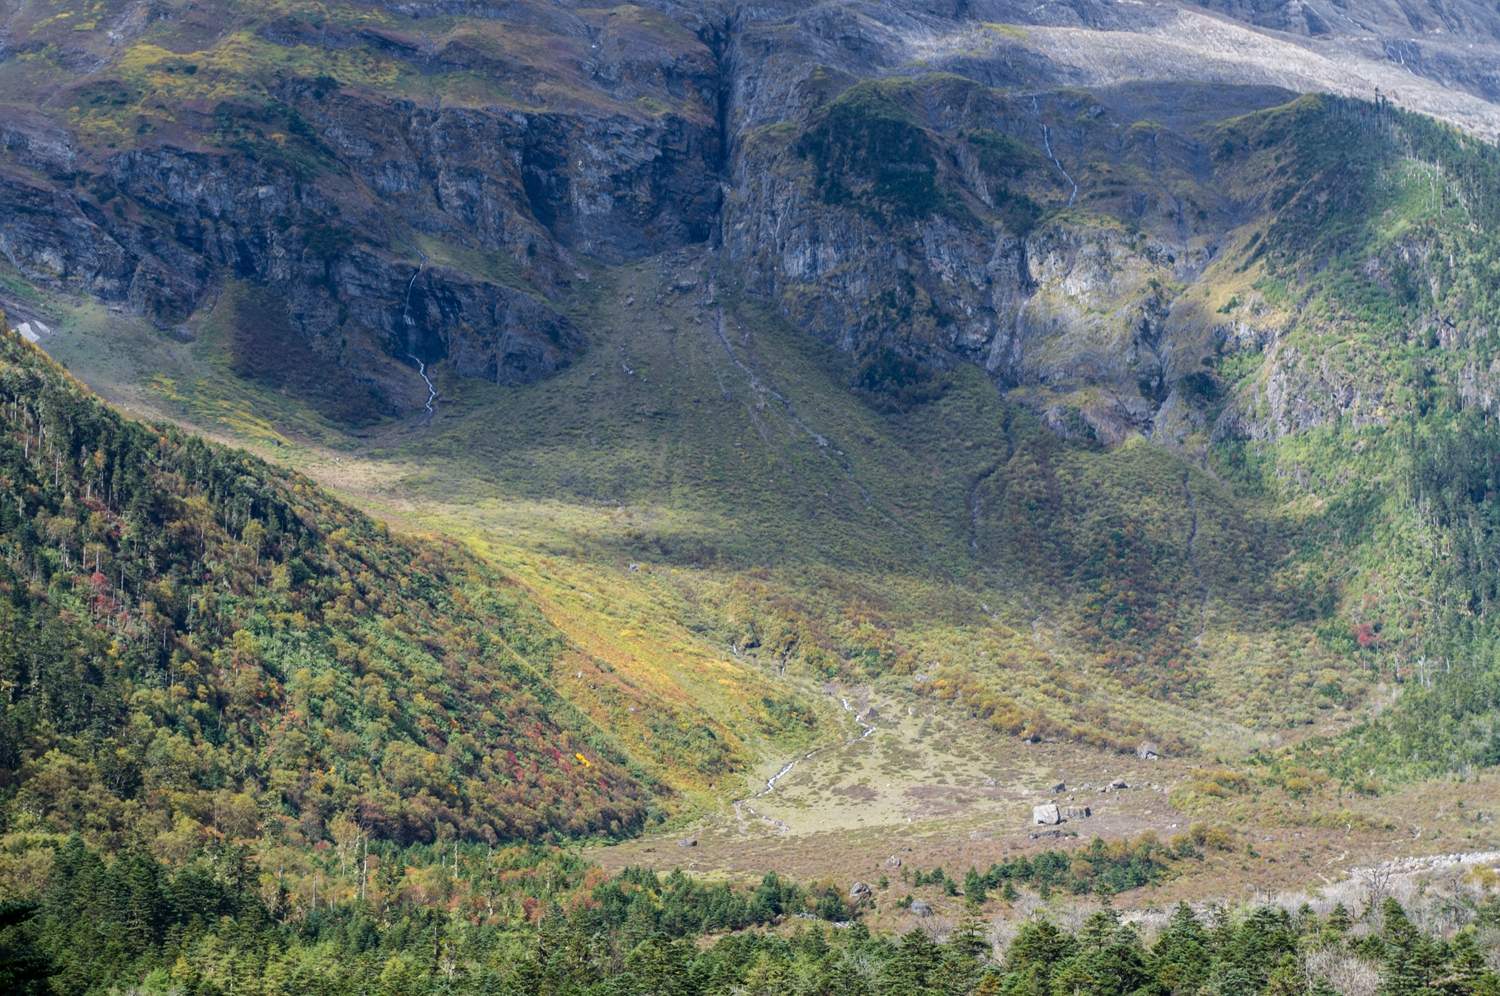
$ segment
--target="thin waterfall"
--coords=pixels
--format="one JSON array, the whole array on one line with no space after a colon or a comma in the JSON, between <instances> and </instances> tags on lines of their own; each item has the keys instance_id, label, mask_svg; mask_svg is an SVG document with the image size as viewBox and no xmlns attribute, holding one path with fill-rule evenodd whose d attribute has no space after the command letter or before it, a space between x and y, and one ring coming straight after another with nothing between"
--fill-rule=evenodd
<instances>
[{"instance_id":1,"label":"thin waterfall","mask_svg":"<svg viewBox=\"0 0 1500 996\"><path fill-rule=\"evenodd\" d=\"M428 258L419 248L412 246L417 251L420 258L419 266L408 283L403 306L403 321L407 331L407 342L412 343L411 332L416 324L410 315L410 298L415 282L425 267ZM430 420L434 413L433 403L438 396L438 392L425 371L425 362L408 349L406 355L418 364L419 372L429 392L425 405L425 419Z\"/></svg>"}]
</instances>

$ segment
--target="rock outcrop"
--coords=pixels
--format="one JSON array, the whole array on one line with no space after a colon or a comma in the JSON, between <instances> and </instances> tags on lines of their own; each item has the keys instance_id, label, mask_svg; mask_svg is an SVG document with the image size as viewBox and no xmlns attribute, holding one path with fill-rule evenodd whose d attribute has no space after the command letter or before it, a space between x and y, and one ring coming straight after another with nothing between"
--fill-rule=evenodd
<instances>
[{"instance_id":1,"label":"rock outcrop","mask_svg":"<svg viewBox=\"0 0 1500 996\"><path fill-rule=\"evenodd\" d=\"M1305 68L1298 54L1332 44L1356 22L1302 7L1037 7L1000 0L946 7L912 0L625 5L585 10L554 4L373 6L370 18L246 11L211 0L180 25L164 14L151 46L134 49L146 22L119 3L77 32L22 10L0 30L0 53L66 51L46 103L7 114L0 168L0 252L35 285L117 303L169 327L181 322L228 280L253 281L286 299L289 323L312 351L367 386L389 412L426 397L397 366L448 359L455 374L509 384L545 378L586 348L586 336L564 316L589 260L619 264L697 242L717 244L749 293L769 298L794 324L849 356L849 382L877 403L904 409L941 393L945 370L975 363L1058 432L1115 443L1141 433L1167 446L1205 445L1213 433L1278 434L1377 409L1381 399L1322 376L1293 351L1278 356L1260 409L1213 406L1213 373L1202 365L1217 343L1275 340L1274 315L1208 315L1192 290L1270 194L1244 181L1215 128L1231 117L1287 101L1290 87L1354 92L1385 63L1329 48L1326 71ZM1424 37L1400 49L1411 99L1478 130L1500 130L1494 80L1454 69L1453 30L1500 50L1500 17L1464 0L1420 15ZM1306 37L1284 74L1229 52L1269 28ZM1057 31L1109 30L1116 59L1077 59ZM1140 64L1167 37L1202 48L1199 62ZM229 25L252 33L258 56L229 58L220 50ZM290 51L312 53L302 70L275 69ZM1469 393L1484 394L1500 381L1476 369Z\"/></svg>"}]
</instances>

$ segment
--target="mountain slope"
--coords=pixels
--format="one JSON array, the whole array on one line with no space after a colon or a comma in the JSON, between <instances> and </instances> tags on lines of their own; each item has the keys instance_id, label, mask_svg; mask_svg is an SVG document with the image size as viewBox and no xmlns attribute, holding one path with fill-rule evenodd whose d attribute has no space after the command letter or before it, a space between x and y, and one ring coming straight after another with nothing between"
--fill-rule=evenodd
<instances>
[{"instance_id":1,"label":"mountain slope","mask_svg":"<svg viewBox=\"0 0 1500 996\"><path fill-rule=\"evenodd\" d=\"M5 427L0 462L4 602L0 602L0 664L8 697L0 753L13 819L118 842L142 832L255 837L263 823L290 839L321 839L323 822L342 816L379 836L408 841L454 831L469 837L533 837L551 828L567 834L629 832L645 820L648 794L612 741L556 695L547 680L564 644L514 585L452 546L400 539L302 479L173 429L122 420L12 331L0 345Z\"/></svg>"},{"instance_id":2,"label":"mountain slope","mask_svg":"<svg viewBox=\"0 0 1500 996\"><path fill-rule=\"evenodd\" d=\"M1459 649L1488 645L1484 557L1456 572L1442 554L1488 507L1414 455L1427 442L1471 452L1496 392L1491 351L1495 156L1484 80L1403 83L1400 99L1466 124L1468 133L1398 110L1394 93L1370 102L1293 90L1362 93L1400 65L1354 44L1390 32L1394 11L1363 4L1357 32L1326 11L947 6L895 3L637 7L167 4L156 8L16 9L6 29L10 133L0 166L5 292L46 325L42 345L110 397L263 444L359 491L361 499L462 539L512 572L572 642L549 684L707 810L743 793L736 773L851 736L827 718L871 704L920 732L934 714L952 717L1018 796L1055 777L1027 751L1038 741L1067 743L1093 772L1147 742L1176 761L1243 757L1315 734L1346 744L1405 686L1443 682ZM843 769L878 739L830 752L801 805L854 823L911 820L947 748L917 732L918 760L886 750L880 777ZM1485 754L1491 705L1484 696L1423 760L1428 774ZM1493 41L1494 16L1468 3L1412 16ZM1193 805L1221 805L1186 766L1175 773ZM902 801L865 813L877 780ZM1397 747L1363 767L1401 767ZM1251 42L1292 58L1278 69Z\"/></svg>"}]
</instances>

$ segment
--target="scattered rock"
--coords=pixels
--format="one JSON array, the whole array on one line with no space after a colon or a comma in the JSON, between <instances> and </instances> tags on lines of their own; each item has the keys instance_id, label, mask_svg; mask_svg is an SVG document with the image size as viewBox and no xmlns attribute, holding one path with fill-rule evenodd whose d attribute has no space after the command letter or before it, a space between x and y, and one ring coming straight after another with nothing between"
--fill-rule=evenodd
<instances>
[{"instance_id":1,"label":"scattered rock","mask_svg":"<svg viewBox=\"0 0 1500 996\"><path fill-rule=\"evenodd\" d=\"M911 905L910 909L913 914L919 917L925 918L933 915L933 911L930 905L922 900L914 900Z\"/></svg>"},{"instance_id":2,"label":"scattered rock","mask_svg":"<svg viewBox=\"0 0 1500 996\"><path fill-rule=\"evenodd\" d=\"M883 718L880 712L876 708L872 706L865 712L861 718L868 722Z\"/></svg>"},{"instance_id":3,"label":"scattered rock","mask_svg":"<svg viewBox=\"0 0 1500 996\"><path fill-rule=\"evenodd\" d=\"M902 859L895 855L891 855L885 862L885 866L891 868L898 868L902 866Z\"/></svg>"},{"instance_id":4,"label":"scattered rock","mask_svg":"<svg viewBox=\"0 0 1500 996\"><path fill-rule=\"evenodd\" d=\"M1046 825L1055 825L1063 821L1058 807L1054 804L1049 803L1033 807L1033 819L1035 824Z\"/></svg>"},{"instance_id":5,"label":"scattered rock","mask_svg":"<svg viewBox=\"0 0 1500 996\"><path fill-rule=\"evenodd\" d=\"M1159 753L1155 744L1148 741L1143 741L1137 748L1137 755L1140 759L1153 761L1159 759Z\"/></svg>"},{"instance_id":6,"label":"scattered rock","mask_svg":"<svg viewBox=\"0 0 1500 996\"><path fill-rule=\"evenodd\" d=\"M904 845L900 849L901 852L910 852L911 850L910 846Z\"/></svg>"},{"instance_id":7,"label":"scattered rock","mask_svg":"<svg viewBox=\"0 0 1500 996\"><path fill-rule=\"evenodd\" d=\"M1067 820L1082 819L1091 817L1091 809L1087 806L1081 807L1064 807L1060 809L1060 814L1063 820Z\"/></svg>"},{"instance_id":8,"label":"scattered rock","mask_svg":"<svg viewBox=\"0 0 1500 996\"><path fill-rule=\"evenodd\" d=\"M849 898L853 901L858 901L871 895L872 891L869 885L865 883L856 881L851 886L849 892Z\"/></svg>"},{"instance_id":9,"label":"scattered rock","mask_svg":"<svg viewBox=\"0 0 1500 996\"><path fill-rule=\"evenodd\" d=\"M689 839L680 840L677 845L679 847L695 847L699 845L695 838L687 838Z\"/></svg>"},{"instance_id":10,"label":"scattered rock","mask_svg":"<svg viewBox=\"0 0 1500 996\"><path fill-rule=\"evenodd\" d=\"M1050 788L1053 793L1060 793L1066 791L1066 784L1063 782L1059 782Z\"/></svg>"},{"instance_id":11,"label":"scattered rock","mask_svg":"<svg viewBox=\"0 0 1500 996\"><path fill-rule=\"evenodd\" d=\"M1109 788L1113 789L1125 789L1129 787L1127 782L1122 778L1117 778L1110 782Z\"/></svg>"},{"instance_id":12,"label":"scattered rock","mask_svg":"<svg viewBox=\"0 0 1500 996\"><path fill-rule=\"evenodd\" d=\"M642 566L638 563L628 563L628 569L632 572L639 572Z\"/></svg>"}]
</instances>

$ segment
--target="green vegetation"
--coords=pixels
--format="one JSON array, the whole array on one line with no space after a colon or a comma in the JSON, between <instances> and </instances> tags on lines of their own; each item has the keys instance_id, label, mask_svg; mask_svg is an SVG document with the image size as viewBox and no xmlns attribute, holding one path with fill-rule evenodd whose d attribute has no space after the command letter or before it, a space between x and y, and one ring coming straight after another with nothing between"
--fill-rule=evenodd
<instances>
[{"instance_id":1,"label":"green vegetation","mask_svg":"<svg viewBox=\"0 0 1500 996\"><path fill-rule=\"evenodd\" d=\"M952 719L1006 751L1048 737L1111 761L1148 739L1170 757L1223 755L1178 786L1172 801L1212 819L1301 803L1289 821L1344 824L1348 794L1377 799L1387 783L1500 763L1500 636L1487 612L1500 594L1500 448L1491 418L1500 298L1500 159L1493 147L1383 105L1308 96L1274 108L1267 93L1224 96L1224 120L1172 129L1139 92L1013 95L954 77L866 81L816 100L805 122L760 131L823 209L847 208L913 260L922 229L961 228L990 248L1026 236L1054 262L1075 253L1121 294L1037 295L1061 331L1012 394L960 353L979 322L904 262L872 291L838 353L784 318L817 294L799 286L774 303L745 295L764 276L688 250L632 266L579 262L550 285L526 261L548 252L546 211L513 247L406 232L430 263L533 288L593 337L588 350L544 382L515 388L459 378L435 360L443 404L420 428L380 421L377 396L292 331L282 299L228 277L189 362L149 373L172 414L262 443L311 436L338 449L361 498L469 545L401 539L298 478L174 430L120 421L32 352L6 339L0 477L0 678L12 691L0 734L4 829L30 842L1 861L9 883L36 879L41 852L66 854L90 875L176 882L204 860L225 871L204 907L250 925L244 950L394 953L394 919L425 948L437 905L485 895L435 883L490 842L625 835L739 796L747 770L847 736L824 682L843 682ZM421 31L378 9L275 3L169 48L181 26L154 24L103 74L58 97L81 143L120 149L182 135L275 172L298 192L350 179L313 123L340 100L383 96L534 112L604 99L557 68L585 60L584 47L508 21L424 16ZM657 929L677 938L771 924L777 914L848 914L846 894L827 885L760 893L634 872L594 889L601 963L623 972ZM965 876L965 896L1134 889L1230 839L1222 828L1174 840L1049 853ZM313 209L272 223L315 280L354 245L406 229ZM236 947L174 898L151 929L156 961L87 968L88 986L177 968L173 932ZM99 178L82 183L109 216L169 231L165 210ZM1110 385L1111 336L1142 357L1182 330L1171 358ZM636 10L617 21L655 44L697 45L674 23ZM351 871L356 847L424 884L410 894ZM709 113L689 85L683 97L636 97L629 114ZM535 902L474 963L529 949ZM1035 968L1013 991L1080 988ZM1039 260L994 255L1029 287ZM379 893L379 928L350 910ZM561 897L593 872L527 897ZM314 888L334 904L317 930ZM429 73L396 52L426 50ZM56 43L58 20L30 26ZM1224 974L1214 993L1247 988Z\"/></svg>"},{"instance_id":2,"label":"green vegetation","mask_svg":"<svg viewBox=\"0 0 1500 996\"><path fill-rule=\"evenodd\" d=\"M943 190L938 182L933 142L914 116L900 105L904 80L874 82L866 80L848 89L830 104L821 118L798 142L798 153L811 161L816 171L815 186L819 197L829 204L858 204L887 227L900 217L923 216L938 209L962 218L969 216L962 202Z\"/></svg>"},{"instance_id":3,"label":"green vegetation","mask_svg":"<svg viewBox=\"0 0 1500 996\"><path fill-rule=\"evenodd\" d=\"M368 878L388 883L421 874L444 883L456 916L368 894L340 900L287 921L259 897L278 897L274 876L258 895L239 887L237 865L226 859L170 871L138 851L107 861L74 837L59 846L51 868L52 889L33 917L1 935L15 992L108 993L127 985L145 993L240 994L318 993L683 994L811 992L961 996L1063 992L1084 996L1190 991L1322 996L1336 992L1321 971L1352 968L1380 979L1381 992L1409 996L1439 988L1456 996L1495 993L1500 981L1484 961L1494 941L1482 925L1493 919L1490 905L1462 912L1477 923L1447 936L1424 933L1392 897L1353 915L1340 902L1323 918L1305 904L1295 915L1277 907L1211 908L1201 915L1181 904L1144 936L1140 925L1124 922L1101 886L1102 903L1072 932L1042 916L1026 920L1006 943L991 947L976 916L965 916L941 944L920 928L896 937L875 935L858 919L831 930L805 911L814 895L769 873L753 886L705 885L676 870L666 878L636 867L610 879L562 854L535 849L466 852L451 868L413 868L404 852L384 850ZM842 918L852 914L836 893L825 893L818 906ZM51 972L50 982L26 982L27 973ZM748 923L759 929L722 936Z\"/></svg>"},{"instance_id":4,"label":"green vegetation","mask_svg":"<svg viewBox=\"0 0 1500 996\"><path fill-rule=\"evenodd\" d=\"M1489 403L1471 387L1475 369L1487 369L1496 346L1489 320L1500 297L1494 262L1497 215L1489 186L1500 167L1496 148L1387 105L1305 97L1285 107L1225 124L1219 154L1248 183L1261 183L1279 209L1264 238L1250 238L1234 267L1263 275L1248 286L1278 308L1296 302L1295 320L1279 345L1283 370L1291 357L1317 358L1328 373L1305 384L1306 398L1325 412L1319 426L1279 441L1274 454L1251 456L1252 443L1226 441L1215 448L1214 467L1249 487L1293 501L1315 494L1324 505L1316 541L1303 540L1300 560L1349 576L1340 595L1340 623L1319 628L1327 647L1357 660L1362 671L1400 681L1405 688L1397 707L1337 738L1319 738L1263 759L1289 779L1308 767L1352 785L1364 785L1373 769L1380 777L1423 777L1493 764L1500 755L1492 736L1497 710L1496 634L1488 610L1496 594L1494 472L1497 453ZM1275 420L1260 388L1268 359L1254 354L1246 366L1228 349L1216 369L1256 420ZM1340 406L1333 397L1356 377L1366 401ZM1332 705L1348 696L1339 681L1320 686ZM1331 327L1342 332L1334 344L1321 339Z\"/></svg>"},{"instance_id":5,"label":"green vegetation","mask_svg":"<svg viewBox=\"0 0 1500 996\"><path fill-rule=\"evenodd\" d=\"M1012 137L987 129L976 129L960 136L976 151L981 168L996 182L990 188L991 197L1008 230L1019 236L1025 236L1045 219L1048 210L1026 193L1012 190L1012 186L1026 183L1035 172L1048 170L1051 166L1038 151Z\"/></svg>"},{"instance_id":6,"label":"green vegetation","mask_svg":"<svg viewBox=\"0 0 1500 996\"><path fill-rule=\"evenodd\" d=\"M315 842L340 818L366 834L397 840L533 838L552 829L569 834L627 832L647 818L648 794L612 741L556 695L547 678L565 643L513 584L454 546L400 539L305 481L173 429L130 422L117 416L15 333L0 340L0 490L0 593L0 674L11 692L0 733L7 824L12 831L79 832L114 848L142 836L191 850L209 830L228 840Z\"/></svg>"}]
</instances>

